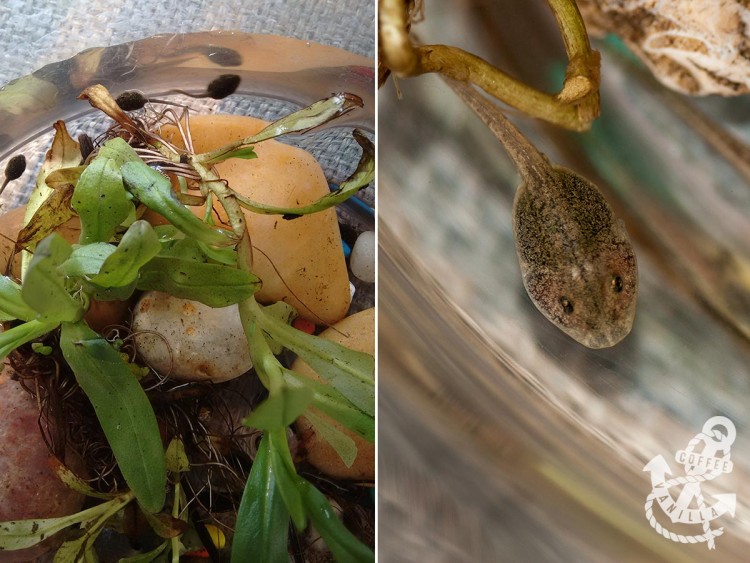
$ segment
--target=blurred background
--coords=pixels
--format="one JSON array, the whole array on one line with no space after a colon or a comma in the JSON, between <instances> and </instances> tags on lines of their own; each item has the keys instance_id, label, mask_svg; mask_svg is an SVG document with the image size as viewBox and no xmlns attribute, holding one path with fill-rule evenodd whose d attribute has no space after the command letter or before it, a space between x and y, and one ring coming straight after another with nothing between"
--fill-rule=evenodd
<instances>
[{"instance_id":1,"label":"blurred background","mask_svg":"<svg viewBox=\"0 0 750 563\"><path fill-rule=\"evenodd\" d=\"M601 117L586 134L570 133L508 110L507 115L556 163L569 167L596 183L629 230L639 259L640 290L638 310L632 334L614 348L594 351L582 347L548 323L530 302L522 285L512 237L511 208L519 178L499 142L435 75L387 81L379 92L379 554L382 561L745 561L750 543L750 518L745 508L750 497L750 189L747 150L750 110L747 96L723 97L727 93L746 92L744 9L739 2L695 2L678 13L657 13L681 3L601 1L584 1L589 24L602 35L593 46L602 53ZM425 0L423 19L411 27L419 43L454 45L474 53L546 92L558 92L567 60L555 21L544 0ZM673 455L690 444L710 416L728 416L738 432L731 449L733 471L701 486L707 506L715 502L714 494L736 494L737 510L711 521L711 529L724 529L711 552L704 543L688 544L665 540L651 525L643 509L652 486L645 464L662 454L675 478L686 474ZM674 524L654 504L653 513L663 528L685 536L703 533L702 526ZM657 80L636 53L653 55L647 63L674 87L709 95L697 99L673 91ZM701 29L696 34L664 33L678 18ZM719 36L723 52L700 42ZM627 42L607 31L616 25ZM639 13L626 14L628 4L639 5Z\"/></svg>"}]
</instances>

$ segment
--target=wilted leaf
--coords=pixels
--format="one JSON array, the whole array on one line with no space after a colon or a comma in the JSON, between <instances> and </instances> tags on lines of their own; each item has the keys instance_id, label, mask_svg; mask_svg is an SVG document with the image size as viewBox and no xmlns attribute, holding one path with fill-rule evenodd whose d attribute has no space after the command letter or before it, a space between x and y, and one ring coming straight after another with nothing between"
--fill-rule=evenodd
<instances>
[{"instance_id":1,"label":"wilted leaf","mask_svg":"<svg viewBox=\"0 0 750 563\"><path fill-rule=\"evenodd\" d=\"M70 219L74 214L70 204L73 191L73 186L67 185L52 192L48 198L41 204L23 229L18 233L17 240L18 245L29 250L33 250L36 244Z\"/></svg>"},{"instance_id":2,"label":"wilted leaf","mask_svg":"<svg viewBox=\"0 0 750 563\"><path fill-rule=\"evenodd\" d=\"M240 194L236 194L236 198L240 205L255 213L264 214L282 214L284 219L293 219L305 215L319 212L344 202L373 181L375 173L374 144L356 128L353 136L364 150L356 170L349 178L340 184L339 188L308 205L297 207L277 207L253 201Z\"/></svg>"}]
</instances>

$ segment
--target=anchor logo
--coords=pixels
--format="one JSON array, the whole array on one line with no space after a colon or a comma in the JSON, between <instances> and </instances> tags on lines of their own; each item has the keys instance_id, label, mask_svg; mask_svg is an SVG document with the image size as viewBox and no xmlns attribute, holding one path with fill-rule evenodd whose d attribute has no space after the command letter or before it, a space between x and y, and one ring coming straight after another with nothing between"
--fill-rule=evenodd
<instances>
[{"instance_id":1,"label":"anchor logo","mask_svg":"<svg viewBox=\"0 0 750 563\"><path fill-rule=\"evenodd\" d=\"M715 538L723 534L723 528L712 529L712 522L727 513L734 517L736 504L736 494L721 494L713 495L713 504L708 504L701 489L701 483L712 480L721 475L732 471L733 464L730 458L730 449L736 437L736 430L734 425L727 417L717 416L707 420L702 429L688 444L686 448L675 453L675 460L684 467L685 476L667 479L666 475L672 475L672 471L667 461L660 455L653 458L642 470L650 472L652 489L646 500L645 507L646 518L657 533L670 540L682 543L693 543L706 542L708 549L715 549ZM685 535L672 532L659 523L653 513L653 503L656 502L673 523L702 525L703 534ZM677 498L673 498L670 488L682 486Z\"/></svg>"}]
</instances>

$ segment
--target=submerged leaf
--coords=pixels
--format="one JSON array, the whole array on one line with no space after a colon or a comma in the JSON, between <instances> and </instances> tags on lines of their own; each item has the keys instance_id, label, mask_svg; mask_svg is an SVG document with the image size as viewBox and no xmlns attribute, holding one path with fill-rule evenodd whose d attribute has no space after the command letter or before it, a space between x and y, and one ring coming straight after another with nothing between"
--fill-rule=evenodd
<instances>
[{"instance_id":1,"label":"submerged leaf","mask_svg":"<svg viewBox=\"0 0 750 563\"><path fill-rule=\"evenodd\" d=\"M172 257L158 257L153 259L141 269L141 274L137 284L138 289L161 291L180 298L198 301L212 307L225 307L245 300L257 291L261 285L259 279L246 271L224 265L204 263Z\"/></svg>"},{"instance_id":2,"label":"submerged leaf","mask_svg":"<svg viewBox=\"0 0 750 563\"><path fill-rule=\"evenodd\" d=\"M205 162L205 164L216 164L232 158L236 158L248 160L257 158L257 155L254 150L254 147L243 147L236 149L218 156L210 161Z\"/></svg>"},{"instance_id":3,"label":"submerged leaf","mask_svg":"<svg viewBox=\"0 0 750 563\"><path fill-rule=\"evenodd\" d=\"M124 188L122 178L115 161L109 158L98 156L89 165L81 175L73 193L71 204L73 209L79 214L81 221L80 244L86 244L97 242L107 242L111 240L118 226L126 220L134 207L130 195Z\"/></svg>"},{"instance_id":4,"label":"submerged leaf","mask_svg":"<svg viewBox=\"0 0 750 563\"><path fill-rule=\"evenodd\" d=\"M301 531L307 527L307 517L301 496L297 486L299 478L292 462L286 438L286 429L269 432L271 467L277 483L277 487L283 499L287 509L296 528Z\"/></svg>"},{"instance_id":5,"label":"submerged leaf","mask_svg":"<svg viewBox=\"0 0 750 563\"><path fill-rule=\"evenodd\" d=\"M148 222L140 220L133 223L126 232L114 252L105 260L97 274L90 279L92 283L102 288L119 287L125 287L137 281L140 269L160 252L161 246L157 234Z\"/></svg>"},{"instance_id":6,"label":"submerged leaf","mask_svg":"<svg viewBox=\"0 0 750 563\"><path fill-rule=\"evenodd\" d=\"M256 316L259 326L275 340L299 356L320 376L366 414L373 416L375 411L374 399L375 395L374 380L374 371L375 365L373 356L368 354L351 350L340 344L320 337L307 334L292 327L268 315L261 310Z\"/></svg>"},{"instance_id":7,"label":"submerged leaf","mask_svg":"<svg viewBox=\"0 0 750 563\"><path fill-rule=\"evenodd\" d=\"M330 504L322 493L306 480L298 478L298 486L305 509L316 529L334 556L335 560L349 563L367 563L375 561L374 554L371 550L357 539L343 524Z\"/></svg>"},{"instance_id":8,"label":"submerged leaf","mask_svg":"<svg viewBox=\"0 0 750 563\"><path fill-rule=\"evenodd\" d=\"M369 442L375 442L375 420L373 416L366 414L352 403L337 390L327 383L315 381L292 370L284 369L284 375L287 385L305 386L313 391L312 405L319 410Z\"/></svg>"},{"instance_id":9,"label":"submerged leaf","mask_svg":"<svg viewBox=\"0 0 750 563\"><path fill-rule=\"evenodd\" d=\"M304 387L291 387L284 385L278 390L271 393L268 398L252 410L251 414L242 422L247 426L269 431L281 429L291 424L301 414L305 411L313 399L313 391Z\"/></svg>"},{"instance_id":10,"label":"submerged leaf","mask_svg":"<svg viewBox=\"0 0 750 563\"><path fill-rule=\"evenodd\" d=\"M241 563L247 561L261 561L271 563L284 563L288 561L287 541L289 522L289 515L276 483L276 479L271 462L271 449L269 437L266 433L262 438L247 481L237 516L231 556L232 563Z\"/></svg>"},{"instance_id":11,"label":"submerged leaf","mask_svg":"<svg viewBox=\"0 0 750 563\"><path fill-rule=\"evenodd\" d=\"M165 217L170 223L189 236L207 244L221 246L231 245L236 241L227 233L213 228L196 217L189 209L179 202L172 189L170 180L143 162L126 162L121 169L123 179L127 188L138 200L149 208Z\"/></svg>"},{"instance_id":12,"label":"submerged leaf","mask_svg":"<svg viewBox=\"0 0 750 563\"><path fill-rule=\"evenodd\" d=\"M36 312L28 306L22 297L21 286L17 283L6 276L0 276L0 319L5 320L13 320L18 319L26 321L30 320L36 317Z\"/></svg>"},{"instance_id":13,"label":"submerged leaf","mask_svg":"<svg viewBox=\"0 0 750 563\"><path fill-rule=\"evenodd\" d=\"M346 467L350 468L356 459L358 453L358 449L353 439L338 428L325 417L318 415L311 408L304 413L304 417L308 419L314 428L315 433L327 441L340 457Z\"/></svg>"},{"instance_id":14,"label":"submerged leaf","mask_svg":"<svg viewBox=\"0 0 750 563\"><path fill-rule=\"evenodd\" d=\"M66 261L61 264L58 270L66 276L73 277L89 277L97 274L106 260L117 249L114 245L106 243L100 242L75 247Z\"/></svg>"},{"instance_id":15,"label":"submerged leaf","mask_svg":"<svg viewBox=\"0 0 750 563\"><path fill-rule=\"evenodd\" d=\"M61 321L74 321L80 318L84 313L82 304L68 294L65 284L65 277L58 269L68 258L72 251L71 246L55 232L40 242L31 261L22 286L22 295L25 302L32 308L38 312L40 320Z\"/></svg>"},{"instance_id":16,"label":"submerged leaf","mask_svg":"<svg viewBox=\"0 0 750 563\"><path fill-rule=\"evenodd\" d=\"M155 414L145 393L122 357L108 342L82 322L64 324L61 331L60 344L65 359L75 374L78 383L91 402L123 476L143 508L152 513L158 512L164 506L166 490L166 469L165 454Z\"/></svg>"},{"instance_id":17,"label":"submerged leaf","mask_svg":"<svg viewBox=\"0 0 750 563\"><path fill-rule=\"evenodd\" d=\"M18 347L44 335L52 331L59 325L59 321L49 321L45 322L37 320L32 320L4 331L0 333L0 360L4 359L11 352Z\"/></svg>"}]
</instances>

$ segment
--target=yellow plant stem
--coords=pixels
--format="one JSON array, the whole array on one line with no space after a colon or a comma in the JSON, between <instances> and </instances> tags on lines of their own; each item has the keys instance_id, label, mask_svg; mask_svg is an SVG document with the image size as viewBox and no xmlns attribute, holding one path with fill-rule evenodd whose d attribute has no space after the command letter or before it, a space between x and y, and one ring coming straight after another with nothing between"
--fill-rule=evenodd
<instances>
[{"instance_id":1,"label":"yellow plant stem","mask_svg":"<svg viewBox=\"0 0 750 563\"><path fill-rule=\"evenodd\" d=\"M548 0L560 27L569 61L563 88L559 94L553 95L542 92L510 76L481 58L456 47L441 45L415 46L411 44L408 33L408 11L404 0L380 0L380 12L379 21L381 54L387 66L399 76L407 77L430 73L437 73L452 79L475 84L492 96L530 115L569 129L578 131L587 130L599 112L599 53L592 51L579 11L573 0Z\"/></svg>"}]
</instances>

